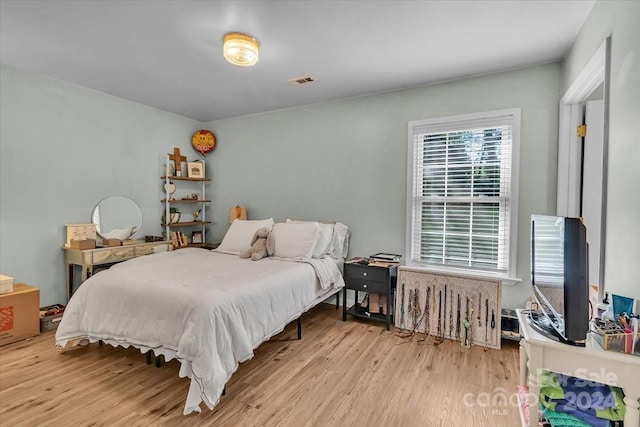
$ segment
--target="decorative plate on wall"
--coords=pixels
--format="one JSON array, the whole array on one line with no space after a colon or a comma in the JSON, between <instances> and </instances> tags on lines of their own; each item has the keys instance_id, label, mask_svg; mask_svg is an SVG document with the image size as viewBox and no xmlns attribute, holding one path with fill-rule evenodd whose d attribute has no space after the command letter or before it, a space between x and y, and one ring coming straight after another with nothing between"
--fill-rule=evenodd
<instances>
[{"instance_id":1,"label":"decorative plate on wall","mask_svg":"<svg viewBox=\"0 0 640 427\"><path fill-rule=\"evenodd\" d=\"M168 185L166 182L163 186L163 187L166 192L167 190L169 194L173 194L175 192L176 188L175 184L173 182L169 181Z\"/></svg>"}]
</instances>

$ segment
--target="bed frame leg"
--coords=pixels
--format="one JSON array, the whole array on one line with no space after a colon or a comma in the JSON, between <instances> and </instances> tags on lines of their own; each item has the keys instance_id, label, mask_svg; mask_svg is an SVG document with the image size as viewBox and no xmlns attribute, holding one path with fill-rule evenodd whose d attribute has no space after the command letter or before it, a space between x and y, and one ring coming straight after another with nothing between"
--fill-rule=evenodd
<instances>
[{"instance_id":1,"label":"bed frame leg","mask_svg":"<svg viewBox=\"0 0 640 427\"><path fill-rule=\"evenodd\" d=\"M340 292L338 292L335 294L336 298L336 309L339 309L340 297Z\"/></svg>"},{"instance_id":2,"label":"bed frame leg","mask_svg":"<svg viewBox=\"0 0 640 427\"><path fill-rule=\"evenodd\" d=\"M151 350L150 350L146 352L146 364L150 365L152 363L152 359Z\"/></svg>"},{"instance_id":3,"label":"bed frame leg","mask_svg":"<svg viewBox=\"0 0 640 427\"><path fill-rule=\"evenodd\" d=\"M297 320L297 339L300 340L301 340L302 336L302 330L301 319L301 315Z\"/></svg>"},{"instance_id":4,"label":"bed frame leg","mask_svg":"<svg viewBox=\"0 0 640 427\"><path fill-rule=\"evenodd\" d=\"M155 361L155 366L158 368L160 368L162 365L163 364L162 355L157 355Z\"/></svg>"}]
</instances>

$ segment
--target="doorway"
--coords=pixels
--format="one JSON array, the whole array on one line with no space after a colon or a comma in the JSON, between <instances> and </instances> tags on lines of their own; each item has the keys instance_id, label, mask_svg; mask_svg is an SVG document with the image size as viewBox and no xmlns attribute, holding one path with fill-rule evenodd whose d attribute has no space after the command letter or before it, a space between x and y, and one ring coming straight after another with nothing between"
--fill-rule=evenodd
<instances>
[{"instance_id":1,"label":"doorway","mask_svg":"<svg viewBox=\"0 0 640 427\"><path fill-rule=\"evenodd\" d=\"M602 162L604 150L604 99L590 100L583 104L585 135L582 139L581 184L580 195L580 215L587 230L587 239L589 246L589 285L602 287L600 276L600 247L605 243L600 241L602 222L602 196L604 179Z\"/></svg>"},{"instance_id":2,"label":"doorway","mask_svg":"<svg viewBox=\"0 0 640 427\"><path fill-rule=\"evenodd\" d=\"M609 97L610 51L611 38L608 37L571 85L560 101L558 162L557 211L558 216L582 217L587 227L587 238L589 242L590 285L598 285L598 300L602 300L604 293L604 281L607 185ZM588 137L579 136L577 128L585 118L597 126L592 128L591 136L602 135L601 142L590 144ZM590 101L600 97L602 101ZM589 123L587 123L587 135L589 135ZM601 125L601 130L596 129Z\"/></svg>"}]
</instances>

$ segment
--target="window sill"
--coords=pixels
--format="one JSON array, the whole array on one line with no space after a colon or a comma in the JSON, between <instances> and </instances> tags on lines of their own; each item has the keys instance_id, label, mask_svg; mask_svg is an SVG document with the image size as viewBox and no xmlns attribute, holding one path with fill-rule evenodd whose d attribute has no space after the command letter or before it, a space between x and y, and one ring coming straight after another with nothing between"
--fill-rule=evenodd
<instances>
[{"instance_id":1,"label":"window sill","mask_svg":"<svg viewBox=\"0 0 640 427\"><path fill-rule=\"evenodd\" d=\"M467 270L447 268L440 268L432 266L416 265L405 265L400 267L401 269L418 271L421 272L430 272L432 273L449 275L479 279L494 280L498 280L502 281L502 284L506 286L512 286L522 282L522 279L510 277L507 275L475 270Z\"/></svg>"}]
</instances>

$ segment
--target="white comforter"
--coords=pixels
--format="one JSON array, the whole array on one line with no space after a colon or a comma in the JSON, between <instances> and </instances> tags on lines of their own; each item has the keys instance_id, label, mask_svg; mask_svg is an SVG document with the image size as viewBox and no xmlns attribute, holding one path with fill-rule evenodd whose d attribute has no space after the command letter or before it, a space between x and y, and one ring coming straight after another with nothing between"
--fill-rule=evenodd
<instances>
[{"instance_id":1,"label":"white comforter","mask_svg":"<svg viewBox=\"0 0 640 427\"><path fill-rule=\"evenodd\" d=\"M56 334L56 345L63 347L70 341L85 343L101 340L115 346L134 346L144 352L150 349L167 360L175 358L181 362L180 376L192 378L183 413L200 412L200 401L212 408L217 404L225 384L241 362L251 359L254 348L282 330L286 325L316 303L318 288L322 287L314 271L322 271L324 276L333 271L335 288L345 284L333 260L322 260L323 267L302 263L267 258L259 261L245 260L236 256L189 248L179 250L140 257L114 266L93 276L82 285L70 300Z\"/></svg>"}]
</instances>

